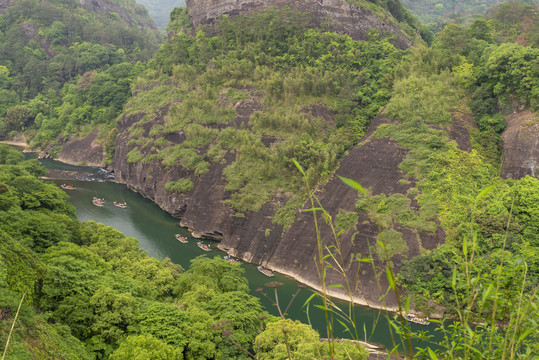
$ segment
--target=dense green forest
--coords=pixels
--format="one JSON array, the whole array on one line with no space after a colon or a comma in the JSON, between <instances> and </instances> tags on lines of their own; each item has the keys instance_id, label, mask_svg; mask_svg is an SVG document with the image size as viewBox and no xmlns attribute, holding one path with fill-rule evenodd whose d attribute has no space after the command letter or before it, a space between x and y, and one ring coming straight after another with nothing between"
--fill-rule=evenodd
<instances>
[{"instance_id":1,"label":"dense green forest","mask_svg":"<svg viewBox=\"0 0 539 360\"><path fill-rule=\"evenodd\" d=\"M223 17L213 25L191 29L185 9L173 9L168 27L170 37L157 52L158 32L134 25L119 15L89 12L73 1L18 1L0 19L0 134L7 139L23 132L32 145L55 153L66 139L98 130L111 160L119 119L130 116L127 163L140 163L169 168L179 163L190 175L167 183L166 190L173 196L187 195L212 164L221 164L228 198L224 201L237 218L258 210L274 196L289 199L276 210L272 220L286 229L295 221L297 210L313 192L331 177L348 151L357 145L379 112L395 121L377 127L374 137L390 137L409 152L399 167L406 174L400 182L413 185L407 196L365 193L357 198L356 210L369 216L387 239L391 257L402 250L400 227L433 233L438 223L446 233L444 245L403 262L396 280L413 307L427 314L443 310L458 321L441 347L433 347L440 357L458 358L472 350L480 357L503 358L507 343L520 343L512 352L521 358L532 358L537 349L539 265L539 180L535 177L501 180L502 140L506 115L525 109L536 115L527 126L537 125L539 102L539 38L537 9L524 2L509 2L492 7L484 17L446 24L435 17L423 19L444 25L434 38L403 51L372 30L367 41L354 41L348 36L310 27L309 14L275 7L251 16ZM36 179L45 170L15 151L0 147L0 307L12 309L6 317L11 320L22 294L26 295L9 354L13 359L42 358L160 358L164 359L247 358L241 347L266 359L286 358L287 342L295 343L294 358L327 356L310 326L269 316L248 292L241 268L218 259L196 258L187 272L167 260L152 259L138 249L136 241L98 223L79 223L62 190ZM462 150L448 135L455 123L462 124L469 135L471 149ZM482 11L484 2L470 4L434 4L454 13ZM9 322L0 320L0 344L8 338ZM148 15L134 5L129 19ZM171 133L186 136L180 144L168 140ZM374 0L398 13L399 4ZM361 351L347 342L336 351ZM283 325L301 335L292 341ZM418 203L419 214L410 211L410 201ZM253 116L235 122L241 111ZM482 323L472 331L468 323ZM303 178L296 164L306 171Z\"/></svg>"},{"instance_id":2,"label":"dense green forest","mask_svg":"<svg viewBox=\"0 0 539 360\"><path fill-rule=\"evenodd\" d=\"M296 11L271 9L249 17L222 18L213 28L199 29L195 37L178 32L154 57L151 68L136 80L133 90L137 95L126 104L125 113L129 115L141 114L140 120L130 127L131 147L127 162L158 162L167 167L179 162L197 176L203 175L210 166L209 161L225 164L226 189L233 194L227 204L237 211L237 216L259 209L278 188L296 194L276 216L275 221L289 225L295 208L304 201L304 188L291 159L296 158L307 171L310 183L315 184L331 175L342 157L363 135L370 121L388 101L391 84L390 71L404 54L393 46L388 39L380 39L375 32L369 42L354 42L350 37L307 27L309 15ZM238 127L233 123L236 113L234 106L240 99L255 102L252 120ZM149 133L144 131L145 125L159 109L176 98L181 98L182 102L173 102L162 124L154 125ZM178 146L166 140L167 134L180 131L186 134L187 140ZM336 122L328 121L317 110L326 106L336 113ZM180 192L194 179L186 179L182 184L171 183L170 190ZM183 18L182 11L178 11L171 25ZM228 153L238 153L234 161L227 162Z\"/></svg>"},{"instance_id":3,"label":"dense green forest","mask_svg":"<svg viewBox=\"0 0 539 360\"><path fill-rule=\"evenodd\" d=\"M13 0L4 15L0 14L0 120L0 137L9 137L18 132L27 131L26 135L36 146L51 147L73 133L91 131L99 124L110 124L120 111L130 93L130 82L144 67L143 63L151 57L160 44L161 36L145 8L130 1L109 0L105 5L109 12L97 9L83 7L78 1L49 1Z\"/></svg>"},{"instance_id":4,"label":"dense green forest","mask_svg":"<svg viewBox=\"0 0 539 360\"><path fill-rule=\"evenodd\" d=\"M424 23L429 25L436 32L442 30L442 28L452 22L471 22L473 19L487 14L490 9L495 7L504 3L504 0L475 0L471 1L437 0L402 0L402 4L415 15ZM503 13L503 16L512 17L516 15L513 8L507 7L508 12ZM537 0L529 0L520 2L524 5L538 5ZM525 16L530 15L529 12L526 14L521 14Z\"/></svg>"},{"instance_id":5,"label":"dense green forest","mask_svg":"<svg viewBox=\"0 0 539 360\"><path fill-rule=\"evenodd\" d=\"M261 306L258 298L251 296L240 264L227 262L220 257L210 258L203 256L194 259L187 271L165 259L161 260L150 257L138 247L137 240L123 235L115 229L93 222L77 222L73 205L67 203L67 196L58 186L36 179L46 171L36 160L23 161L22 152L0 144L0 342L4 348L22 296L25 296L14 330L6 359L170 359L247 359L244 349L266 359L278 359L287 354L281 330L285 325L291 332L289 350L296 356L323 358L326 348L319 340L320 335L308 325L271 316ZM366 351L350 343L343 343L337 347L337 354L350 353L353 359L366 359Z\"/></svg>"}]
</instances>

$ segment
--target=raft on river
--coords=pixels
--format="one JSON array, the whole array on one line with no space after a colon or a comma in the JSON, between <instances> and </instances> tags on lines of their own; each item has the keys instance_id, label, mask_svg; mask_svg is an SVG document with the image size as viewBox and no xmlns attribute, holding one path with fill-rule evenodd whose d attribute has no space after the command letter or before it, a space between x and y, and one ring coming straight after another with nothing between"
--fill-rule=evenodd
<instances>
[{"instance_id":1,"label":"raft on river","mask_svg":"<svg viewBox=\"0 0 539 360\"><path fill-rule=\"evenodd\" d=\"M176 239L180 241L180 242L186 244L184 243L188 243L188 241L187 237L182 236L179 234L175 234Z\"/></svg>"},{"instance_id":2,"label":"raft on river","mask_svg":"<svg viewBox=\"0 0 539 360\"><path fill-rule=\"evenodd\" d=\"M258 266L257 268L260 272L269 277L273 277L274 275L272 271L263 267L264 266Z\"/></svg>"},{"instance_id":3,"label":"raft on river","mask_svg":"<svg viewBox=\"0 0 539 360\"><path fill-rule=\"evenodd\" d=\"M412 314L408 314L405 318L406 320L417 324L424 325L428 325L431 323L428 321L428 316L426 321L425 319L424 319Z\"/></svg>"},{"instance_id":4,"label":"raft on river","mask_svg":"<svg viewBox=\"0 0 539 360\"><path fill-rule=\"evenodd\" d=\"M102 207L104 206L105 202L105 200L100 198L94 197L92 201L92 202L95 206Z\"/></svg>"},{"instance_id":5,"label":"raft on river","mask_svg":"<svg viewBox=\"0 0 539 360\"><path fill-rule=\"evenodd\" d=\"M198 243L197 241L197 246L203 250L208 252L212 250L211 249L209 245L202 243L204 242L199 241Z\"/></svg>"}]
</instances>

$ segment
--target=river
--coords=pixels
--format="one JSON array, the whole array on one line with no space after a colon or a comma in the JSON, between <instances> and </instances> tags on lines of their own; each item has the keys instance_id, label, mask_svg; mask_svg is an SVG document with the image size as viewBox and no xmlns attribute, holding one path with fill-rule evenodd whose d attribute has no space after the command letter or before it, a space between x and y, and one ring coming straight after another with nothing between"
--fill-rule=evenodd
<instances>
[{"instance_id":1,"label":"river","mask_svg":"<svg viewBox=\"0 0 539 360\"><path fill-rule=\"evenodd\" d=\"M205 239L205 243L211 243L212 251L208 253L198 248L195 240L186 229L179 226L179 221L168 214L151 201L130 190L124 185L106 181L111 178L100 169L72 166L49 160L42 160L45 166L56 171L76 171L93 174L89 179L93 181L56 181L57 184L67 183L74 186L75 190L66 190L70 197L70 202L76 207L78 219L82 221L93 220L114 227L126 235L138 239L140 245L150 256L162 259L167 257L185 269L189 268L190 260L200 255L217 256L221 257L226 254L216 248L217 243ZM270 313L278 316L278 310L271 302L255 290L262 287L268 296L273 296L273 290L264 286L267 282L274 281L282 282L284 285L278 288L279 299L283 312L299 285L294 279L278 274L270 279L257 270L256 265L244 263L245 275L248 280L252 295L256 296ZM392 344L385 313L365 306L355 306L356 322L360 335L358 339L391 348ZM310 322L306 309L303 305L314 291L303 287L288 310L288 317L306 323ZM311 305L309 311L311 324L323 337L327 337L323 311ZM105 207L96 207L91 203L94 196L106 199ZM341 326L337 325L336 337L351 338ZM176 233L189 237L189 243L183 244L174 238ZM414 330L426 330L435 327L431 324L427 327L411 324ZM113 201L126 202L128 207L124 209L114 206ZM349 307L346 302L335 300L339 307L345 310Z\"/></svg>"}]
</instances>

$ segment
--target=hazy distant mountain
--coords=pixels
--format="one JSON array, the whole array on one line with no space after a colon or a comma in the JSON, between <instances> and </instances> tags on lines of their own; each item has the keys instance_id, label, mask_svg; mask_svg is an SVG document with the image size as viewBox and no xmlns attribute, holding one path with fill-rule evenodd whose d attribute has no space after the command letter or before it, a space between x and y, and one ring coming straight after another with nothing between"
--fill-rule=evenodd
<instances>
[{"instance_id":1,"label":"hazy distant mountain","mask_svg":"<svg viewBox=\"0 0 539 360\"><path fill-rule=\"evenodd\" d=\"M136 0L136 2L145 6L148 10L150 15L153 18L160 29L165 29L168 23L169 19L169 15L171 11L174 7L178 7L185 6L185 0Z\"/></svg>"}]
</instances>

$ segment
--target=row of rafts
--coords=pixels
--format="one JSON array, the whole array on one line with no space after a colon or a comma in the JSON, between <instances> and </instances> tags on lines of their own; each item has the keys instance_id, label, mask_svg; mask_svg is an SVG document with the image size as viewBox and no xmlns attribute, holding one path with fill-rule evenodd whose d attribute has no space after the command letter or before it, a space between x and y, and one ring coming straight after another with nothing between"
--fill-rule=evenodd
<instances>
[{"instance_id":1,"label":"row of rafts","mask_svg":"<svg viewBox=\"0 0 539 360\"><path fill-rule=\"evenodd\" d=\"M273 277L274 275L272 271L263 267L264 266L257 266L258 270L263 274L269 277ZM211 246L208 244L203 243L202 241L198 241L197 246L203 250L208 252L211 251ZM224 256L223 255L224 260L234 263L241 263L238 259L233 257L229 254ZM181 243L185 244L189 242L187 237L183 236L179 234L175 234L176 239L180 241Z\"/></svg>"},{"instance_id":2,"label":"row of rafts","mask_svg":"<svg viewBox=\"0 0 539 360\"><path fill-rule=\"evenodd\" d=\"M258 266L257 268L259 272L269 277L273 277L274 275L272 271L262 266ZM93 197L92 202L95 206L102 207L105 205L105 199L97 197ZM201 241L198 241L197 244L198 247L207 252L211 251L211 248L209 244L206 244ZM174 234L177 240L184 244L189 243L188 238L179 234ZM234 263L239 263L240 261L229 254L224 256L223 255L224 260ZM75 188L74 186L65 184L60 185L60 187L65 190L74 190ZM113 204L118 207L123 208L127 208L126 202L121 203L114 201Z\"/></svg>"},{"instance_id":3,"label":"row of rafts","mask_svg":"<svg viewBox=\"0 0 539 360\"><path fill-rule=\"evenodd\" d=\"M93 197L92 202L95 206L100 207L104 207L106 201L102 198L97 197ZM114 206L121 208L127 208L127 203L125 202L119 202L115 201L113 202ZM72 190L76 189L74 186L65 184L61 184L60 187L65 190Z\"/></svg>"}]
</instances>

